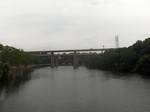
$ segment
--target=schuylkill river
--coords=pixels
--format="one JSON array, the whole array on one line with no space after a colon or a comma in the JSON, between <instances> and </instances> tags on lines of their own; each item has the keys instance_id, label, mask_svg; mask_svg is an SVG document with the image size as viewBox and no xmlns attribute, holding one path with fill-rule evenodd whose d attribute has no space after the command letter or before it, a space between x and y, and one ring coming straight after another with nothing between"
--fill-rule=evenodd
<instances>
[{"instance_id":1,"label":"schuylkill river","mask_svg":"<svg viewBox=\"0 0 150 112\"><path fill-rule=\"evenodd\" d=\"M81 67L77 69L73 69L72 67L68 67L64 66L65 67L51 68L49 67L37 69L32 72L30 77L21 81L16 82L11 84L1 85L0 88L0 112L150 112L150 80L142 78L136 74L131 76L123 76L119 77L118 75L108 72L97 70L90 70L84 67Z\"/></svg>"}]
</instances>

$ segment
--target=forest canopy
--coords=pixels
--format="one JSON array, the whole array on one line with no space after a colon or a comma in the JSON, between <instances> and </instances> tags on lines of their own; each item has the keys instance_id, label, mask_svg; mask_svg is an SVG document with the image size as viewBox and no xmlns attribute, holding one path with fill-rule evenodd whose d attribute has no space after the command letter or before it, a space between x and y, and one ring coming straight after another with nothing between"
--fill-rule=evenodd
<instances>
[{"instance_id":1,"label":"forest canopy","mask_svg":"<svg viewBox=\"0 0 150 112\"><path fill-rule=\"evenodd\" d=\"M31 56L27 53L20 49L17 49L13 47L7 46L3 46L1 43L0 45L0 63L2 64L6 64L6 63L11 66L12 66L27 65L31 63Z\"/></svg>"},{"instance_id":2,"label":"forest canopy","mask_svg":"<svg viewBox=\"0 0 150 112\"><path fill-rule=\"evenodd\" d=\"M138 40L137 42L132 45L128 47L121 48L115 49L106 50L106 51L100 54L92 55L86 58L87 57L85 57L79 61L82 63L89 68L93 68L107 70L123 72L136 72L141 74L148 75L150 74L150 38L148 38L143 41Z\"/></svg>"}]
</instances>

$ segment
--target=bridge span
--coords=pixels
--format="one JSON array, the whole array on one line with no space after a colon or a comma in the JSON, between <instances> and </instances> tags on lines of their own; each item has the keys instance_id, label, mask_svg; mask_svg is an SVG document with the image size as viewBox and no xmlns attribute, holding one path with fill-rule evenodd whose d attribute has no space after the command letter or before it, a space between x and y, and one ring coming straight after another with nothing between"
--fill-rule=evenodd
<instances>
[{"instance_id":1,"label":"bridge span","mask_svg":"<svg viewBox=\"0 0 150 112\"><path fill-rule=\"evenodd\" d=\"M79 55L90 55L92 51L93 52L101 52L101 53L107 50L113 49L115 48L104 48L102 49L80 49L64 50L54 50L38 51L26 51L29 53L34 56L42 57L46 56L44 57L50 57L50 63L51 67L53 67L58 66L59 62L58 64L59 59L59 57L60 59L63 54L57 54L60 53L71 53L67 55L71 55L73 56L72 60L72 64L74 68L77 68L79 65Z\"/></svg>"}]
</instances>

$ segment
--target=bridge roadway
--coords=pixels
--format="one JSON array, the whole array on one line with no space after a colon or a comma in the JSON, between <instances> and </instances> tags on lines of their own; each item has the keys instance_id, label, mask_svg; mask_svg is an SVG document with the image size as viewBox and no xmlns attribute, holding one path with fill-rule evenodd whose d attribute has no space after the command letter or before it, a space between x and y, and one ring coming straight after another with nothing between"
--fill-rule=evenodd
<instances>
[{"instance_id":1,"label":"bridge roadway","mask_svg":"<svg viewBox=\"0 0 150 112\"><path fill-rule=\"evenodd\" d=\"M88 52L93 51L103 51L112 49L116 49L114 48L106 48L102 49L80 49L66 50L54 50L40 51L26 51L32 55L37 56L50 56L51 57L50 61L51 59L51 67L53 67L57 64L55 63L58 63L58 59L56 59L54 53L60 53L73 52L73 64L74 68L77 68L79 65L79 60L77 54L78 56L78 52L86 52L90 51Z\"/></svg>"},{"instance_id":2,"label":"bridge roadway","mask_svg":"<svg viewBox=\"0 0 150 112\"><path fill-rule=\"evenodd\" d=\"M90 48L92 49L79 49L65 50L53 50L39 51L26 51L29 53L40 53L45 54L51 52L75 52L73 51L80 52L93 51L103 51L112 49L116 49L114 48L110 48L98 49L94 49Z\"/></svg>"}]
</instances>

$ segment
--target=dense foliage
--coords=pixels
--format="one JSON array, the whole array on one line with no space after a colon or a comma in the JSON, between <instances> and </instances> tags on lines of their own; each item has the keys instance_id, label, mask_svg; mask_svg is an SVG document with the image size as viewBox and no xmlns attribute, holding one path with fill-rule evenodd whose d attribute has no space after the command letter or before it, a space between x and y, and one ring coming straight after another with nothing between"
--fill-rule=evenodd
<instances>
[{"instance_id":1,"label":"dense foliage","mask_svg":"<svg viewBox=\"0 0 150 112\"><path fill-rule=\"evenodd\" d=\"M136 72L147 75L150 75L150 38L148 38L143 41L138 41L134 44L131 46L127 48L111 49L104 52L100 54L90 55L92 56L82 58L81 61L85 65L90 68L95 68L99 69L115 71L126 72Z\"/></svg>"},{"instance_id":2,"label":"dense foliage","mask_svg":"<svg viewBox=\"0 0 150 112\"><path fill-rule=\"evenodd\" d=\"M13 47L8 46L4 46L0 44L0 73L1 75L4 74L9 71L8 69L13 66L17 66L26 65L30 64L32 62L31 60L31 56L23 51L24 50L17 49Z\"/></svg>"}]
</instances>

